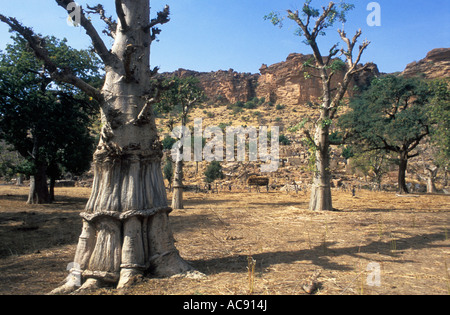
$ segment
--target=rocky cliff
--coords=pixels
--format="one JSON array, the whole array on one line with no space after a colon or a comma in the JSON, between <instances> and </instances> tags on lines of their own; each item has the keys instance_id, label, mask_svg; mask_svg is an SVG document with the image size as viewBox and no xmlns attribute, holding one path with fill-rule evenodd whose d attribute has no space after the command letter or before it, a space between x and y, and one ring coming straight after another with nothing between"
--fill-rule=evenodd
<instances>
[{"instance_id":1,"label":"rocky cliff","mask_svg":"<svg viewBox=\"0 0 450 315\"><path fill-rule=\"evenodd\" d=\"M245 102L255 97L263 98L275 104L292 105L302 105L315 101L322 96L320 79L313 77L305 78L305 72L312 70L303 68L304 63L311 59L313 55L306 55L294 53L289 55L285 61L268 66L264 64L260 69L260 74L239 73L231 69L227 71L221 70L214 72L198 72L190 70L180 69L172 73L165 73L164 76L171 76L175 75L180 77L193 76L198 78L210 102L234 103L238 101ZM439 48L430 51L424 59L410 63L402 73L405 77L419 76L430 79L450 77L450 48ZM367 85L373 77L381 75L376 64L370 63L365 71L359 73L354 79L348 90L348 95L352 96L355 87L361 87ZM336 85L337 80L342 79L343 73L335 75L332 85Z\"/></svg>"},{"instance_id":2,"label":"rocky cliff","mask_svg":"<svg viewBox=\"0 0 450 315\"><path fill-rule=\"evenodd\" d=\"M288 105L303 105L307 103L316 101L322 94L322 84L320 79L316 77L319 73L315 73L310 67L305 69L303 65L309 60L313 60L313 56L293 53L289 55L285 61L269 66L263 65L260 70L261 75L258 81L258 86L256 90L257 97L264 97L274 103ZM356 75L348 90L352 96L355 86L360 87L367 85L374 76L379 76L377 65L370 63L366 70ZM344 73L340 72L333 77L331 86L336 88L337 82L342 81ZM312 74L309 76L304 74L306 73Z\"/></svg>"},{"instance_id":3,"label":"rocky cliff","mask_svg":"<svg viewBox=\"0 0 450 315\"><path fill-rule=\"evenodd\" d=\"M285 61L269 66L263 65L260 70L260 74L243 73L239 73L231 69L227 71L220 70L216 72L198 72L184 69L180 69L174 72L162 74L165 76L177 76L181 77L192 76L198 78L203 89L210 102L223 102L234 103L238 101L245 102L255 97L262 98L275 104L292 105L303 105L309 102L313 102L322 96L320 79L314 77L306 78L303 64L312 58L312 55L290 54ZM368 68L356 76L349 89L349 94L352 94L355 86L361 87L369 83L371 78L380 74L375 64L370 64ZM343 73L336 75L332 83L335 86L338 79L342 79Z\"/></svg>"},{"instance_id":4,"label":"rocky cliff","mask_svg":"<svg viewBox=\"0 0 450 315\"><path fill-rule=\"evenodd\" d=\"M243 73L239 73L230 68L228 71L221 70L214 72L198 72L184 69L180 69L174 72L162 74L168 77L173 76L177 76L182 78L192 76L198 79L202 88L204 89L206 97L211 102L235 103L238 101L246 102L256 96L256 88L259 76L258 74Z\"/></svg>"},{"instance_id":5,"label":"rocky cliff","mask_svg":"<svg viewBox=\"0 0 450 315\"><path fill-rule=\"evenodd\" d=\"M420 76L428 79L432 79L450 77L450 48L439 48L433 50L429 52L425 58L419 61L415 61L407 65L406 69L403 71L402 75L406 77Z\"/></svg>"}]
</instances>

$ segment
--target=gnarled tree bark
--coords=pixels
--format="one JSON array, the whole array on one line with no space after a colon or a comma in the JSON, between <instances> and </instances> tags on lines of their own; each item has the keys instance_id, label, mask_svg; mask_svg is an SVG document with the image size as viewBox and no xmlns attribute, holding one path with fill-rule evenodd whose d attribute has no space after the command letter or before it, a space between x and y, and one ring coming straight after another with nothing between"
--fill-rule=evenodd
<instances>
[{"instance_id":1,"label":"gnarled tree bark","mask_svg":"<svg viewBox=\"0 0 450 315\"><path fill-rule=\"evenodd\" d=\"M161 168L162 146L159 140L154 118L148 108L151 102L157 95L157 90L151 85L150 56L150 47L152 38L145 26L150 24L149 15L150 9L148 0L124 0L116 2L119 20L111 53L119 60L107 66L106 80L103 89L102 119L103 127L100 143L94 157L94 166L95 176L92 193L83 216L85 228L88 237L81 236L77 251L75 263L79 265L84 278L91 278L117 283L119 287L125 286L135 276L149 270L159 276L169 276L187 271L192 268L181 258L175 246L169 223L168 215L172 209L168 207Z\"/></svg>"},{"instance_id":2,"label":"gnarled tree bark","mask_svg":"<svg viewBox=\"0 0 450 315\"><path fill-rule=\"evenodd\" d=\"M121 287L125 286L137 276L149 271L158 276L169 276L190 271L191 267L180 256L175 246L168 217L171 209L168 205L161 168L162 146L159 139L154 118L150 109L152 103L157 102L158 90L151 78L155 71L150 71L150 46L159 30L154 26L168 22L169 11L167 6L155 19L150 20L150 0L116 0L117 23L108 18L109 34L115 39L112 49L108 50L82 9L80 23L92 40L94 48L105 64L106 78L102 89L98 90L72 75L69 71L54 64L48 54L42 41L28 28L22 26L13 18L0 17L3 21L26 38L38 57L43 60L54 79L72 84L98 100L101 105L102 128L100 142L94 155L94 170L95 174L91 196L83 213L83 229L80 236L71 273L81 276L82 288L108 283L114 283ZM52 293L66 293L77 289L77 281L69 280L62 286ZM71 0L56 0L57 4L66 10ZM98 10L103 18L104 11Z\"/></svg>"}]
</instances>

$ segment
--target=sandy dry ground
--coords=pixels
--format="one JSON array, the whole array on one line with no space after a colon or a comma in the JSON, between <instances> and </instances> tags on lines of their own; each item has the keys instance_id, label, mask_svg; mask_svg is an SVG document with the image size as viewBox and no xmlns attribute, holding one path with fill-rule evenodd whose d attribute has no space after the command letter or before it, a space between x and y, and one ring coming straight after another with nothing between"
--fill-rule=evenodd
<instances>
[{"instance_id":1,"label":"sandy dry ground","mask_svg":"<svg viewBox=\"0 0 450 315\"><path fill-rule=\"evenodd\" d=\"M395 193L381 193L358 191L355 198L348 192L334 191L335 212L311 212L307 210L308 193L236 193L204 194L186 193L186 209L172 212L171 218L176 244L182 256L206 277L195 279L178 277L167 279L148 278L127 291L108 289L97 290L94 294L170 294L229 295L240 294L293 295L306 294L302 286L315 274L318 288L313 294L399 294L450 294L450 244L448 233L450 214L450 196L436 195L418 195L398 198ZM84 188L56 188L57 202L46 206L30 206L25 204L27 189L11 186L0 186L0 294L45 294L57 286L67 275L66 268L73 258L77 239L81 229L81 220L79 216L91 190ZM253 272L249 272L249 261L254 263Z\"/></svg>"}]
</instances>

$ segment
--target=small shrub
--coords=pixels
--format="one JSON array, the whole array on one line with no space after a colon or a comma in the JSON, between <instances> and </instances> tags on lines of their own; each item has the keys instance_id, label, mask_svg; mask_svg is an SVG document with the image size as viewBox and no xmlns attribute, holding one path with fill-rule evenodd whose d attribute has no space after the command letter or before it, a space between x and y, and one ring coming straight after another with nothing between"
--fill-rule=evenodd
<instances>
[{"instance_id":1,"label":"small shrub","mask_svg":"<svg viewBox=\"0 0 450 315\"><path fill-rule=\"evenodd\" d=\"M249 109L255 109L257 107L257 103L256 103L252 100L253 101L249 101L244 104L244 108Z\"/></svg>"},{"instance_id":2,"label":"small shrub","mask_svg":"<svg viewBox=\"0 0 450 315\"><path fill-rule=\"evenodd\" d=\"M286 146L291 144L291 141L283 134L282 133L279 137L279 140L280 144L281 144Z\"/></svg>"},{"instance_id":3,"label":"small shrub","mask_svg":"<svg viewBox=\"0 0 450 315\"><path fill-rule=\"evenodd\" d=\"M232 106L235 107L240 108L244 108L244 104L245 105L242 101L238 101Z\"/></svg>"},{"instance_id":4,"label":"small shrub","mask_svg":"<svg viewBox=\"0 0 450 315\"><path fill-rule=\"evenodd\" d=\"M171 137L167 135L163 140L162 143L164 151L165 150L171 150L173 146L177 141L176 139L172 138Z\"/></svg>"},{"instance_id":5,"label":"small shrub","mask_svg":"<svg viewBox=\"0 0 450 315\"><path fill-rule=\"evenodd\" d=\"M215 181L217 179L223 179L224 177L222 170L222 166L221 166L220 162L216 161L212 161L208 166L204 174L205 175L205 179L207 183L211 183Z\"/></svg>"}]
</instances>

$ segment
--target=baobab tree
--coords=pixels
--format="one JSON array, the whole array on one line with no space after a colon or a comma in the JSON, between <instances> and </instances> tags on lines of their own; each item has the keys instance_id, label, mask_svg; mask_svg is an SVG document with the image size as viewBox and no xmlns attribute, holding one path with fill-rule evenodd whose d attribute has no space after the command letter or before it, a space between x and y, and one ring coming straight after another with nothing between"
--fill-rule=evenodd
<instances>
[{"instance_id":1,"label":"baobab tree","mask_svg":"<svg viewBox=\"0 0 450 315\"><path fill-rule=\"evenodd\" d=\"M150 69L150 46L161 30L156 27L169 22L169 7L165 7L155 18L150 19L150 0L115 0L117 21L107 17L102 5L88 8L90 13L97 13L107 26L105 32L115 41L109 50L83 9L77 6L78 16L72 16L73 4L70 0L56 0L57 4L69 13L84 29L92 41L93 47L105 65L105 83L101 89L97 89L73 74L70 70L55 63L42 38L29 28L22 25L14 18L0 15L0 19L26 39L38 58L42 59L47 70L55 80L71 84L97 100L101 105L102 128L100 141L94 154L94 170L95 174L91 196L82 215L83 225L73 265L82 278L82 289L96 287L105 283L115 283L122 288L147 270L158 276L169 276L190 271L192 267L181 258L175 247L168 215L171 209L168 205L161 168L162 147L150 106L158 101L160 86L153 78L158 69ZM77 288L77 281L68 281L53 293L71 292Z\"/></svg>"},{"instance_id":2,"label":"baobab tree","mask_svg":"<svg viewBox=\"0 0 450 315\"><path fill-rule=\"evenodd\" d=\"M344 30L338 30L339 35L344 44L344 48L339 48L338 44L332 46L327 55L323 55L318 44L318 37L325 35L326 30L330 28L337 22L346 23L346 13L355 6L342 2L338 4L331 1L327 7L322 7L322 13L311 6L311 0L306 0L301 12L297 11L287 10L287 16L283 17L273 12L266 16L266 19L271 20L273 24L281 26L286 17L295 22L299 27L296 34L305 38L305 42L313 51L314 61L304 64L305 75L319 78L322 84L322 92L320 110L320 117L315 124L315 134L311 135L305 128L304 133L307 140L314 152L315 166L309 206L310 210L333 210L331 192L330 153L329 155L330 145L335 144L330 138L330 130L338 109L341 105L350 84L355 74L365 70L368 66L358 66L363 53L371 42L364 40L360 46L355 57L354 52L358 40L363 33L359 29L353 37L349 38ZM332 79L336 73L343 71L344 75L336 87L332 86ZM339 57L344 56L345 64Z\"/></svg>"},{"instance_id":3,"label":"baobab tree","mask_svg":"<svg viewBox=\"0 0 450 315\"><path fill-rule=\"evenodd\" d=\"M164 85L168 88L161 94L160 101L155 107L159 112L174 113L174 116L178 116L182 127L176 135L179 140L183 138L183 130L187 130L188 116L189 114L194 107L204 99L204 93L199 84L199 80L193 77L184 77L186 78L172 77L174 78L167 79ZM176 148L176 158L174 158L175 169L173 179L172 190L173 188L172 207L174 209L184 209L183 200L183 171L184 163L183 159L184 155L182 146ZM174 123L175 119L171 119L172 123Z\"/></svg>"}]
</instances>

